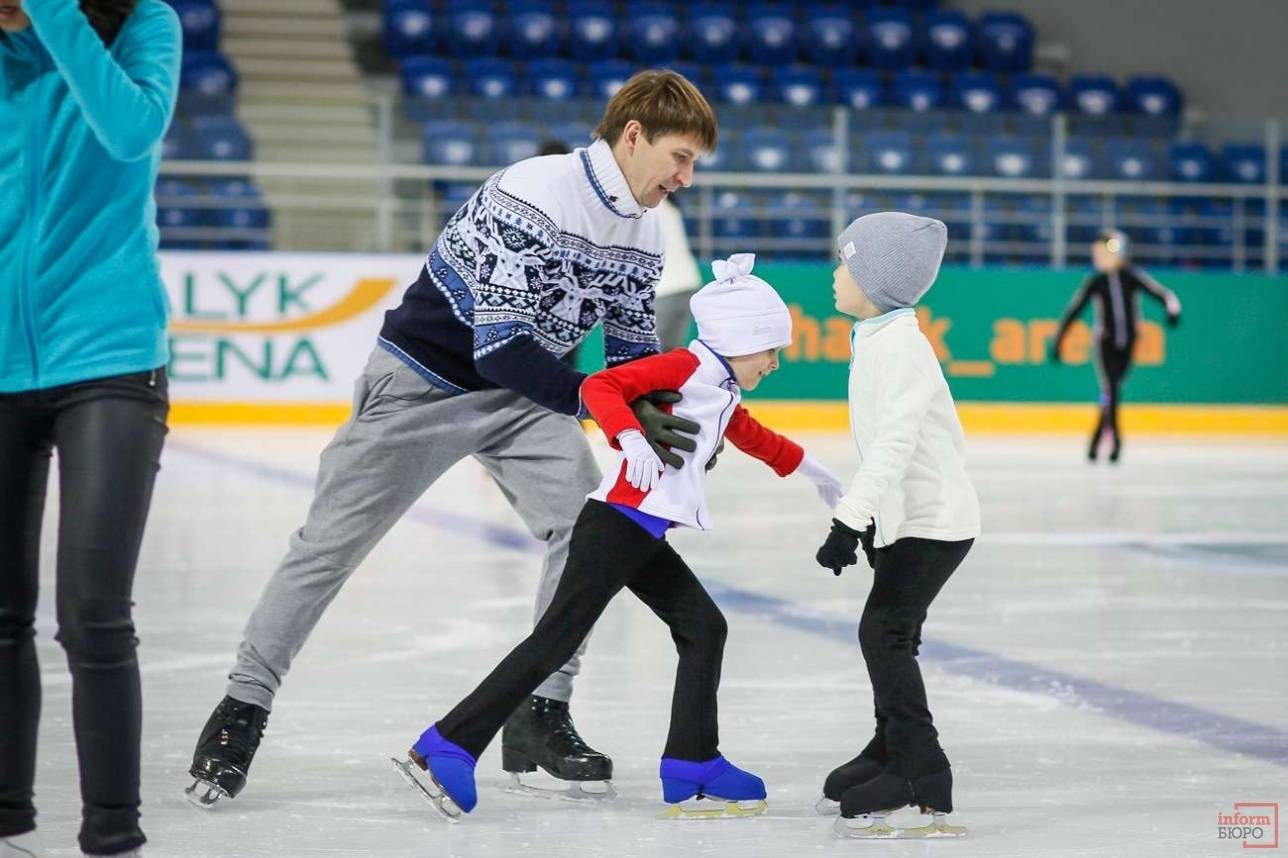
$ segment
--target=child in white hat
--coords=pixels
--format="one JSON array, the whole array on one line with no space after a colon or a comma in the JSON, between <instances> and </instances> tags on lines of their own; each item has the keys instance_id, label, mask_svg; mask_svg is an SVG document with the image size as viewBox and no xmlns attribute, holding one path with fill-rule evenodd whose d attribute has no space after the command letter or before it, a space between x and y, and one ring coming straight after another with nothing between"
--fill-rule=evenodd
<instances>
[{"instance_id":1,"label":"child in white hat","mask_svg":"<svg viewBox=\"0 0 1288 858\"><path fill-rule=\"evenodd\" d=\"M934 283L946 245L946 228L942 221L895 212L882 212L856 219L838 238L840 261L832 279L837 310L858 319L851 338L853 353L849 378L850 421L862 464L836 508L831 531L817 555L818 562L839 575L843 567L856 563L860 541L875 575L859 628L861 648L871 681L877 721L875 735L859 755L827 776L820 810L842 813L836 833L855 837L953 836L965 830L945 823L944 816L952 811L952 774L931 718L916 657L927 608L968 552L979 531L979 502L964 467L964 437L951 395L933 348L920 330L913 307ZM911 804L935 814L930 825L915 829L892 828L885 819L889 812Z\"/></svg>"},{"instance_id":2,"label":"child in white hat","mask_svg":"<svg viewBox=\"0 0 1288 858\"><path fill-rule=\"evenodd\" d=\"M669 625L679 655L669 734L659 770L669 816L746 816L764 812L766 792L762 779L729 763L719 752L716 702L726 630L725 619L700 582L664 537L676 525L708 531L712 522L705 503L706 465L724 438L784 476L798 472L813 482L823 501L833 508L844 487L831 472L790 440L760 425L740 404L741 390L752 390L778 366L778 351L791 343L791 319L786 305L769 284L751 274L755 256L746 253L712 263L716 278L690 301L700 337L688 346L593 374L582 384L581 399L620 455L619 465L588 498L573 531L568 561L552 601L530 636L516 647L469 696L422 734L399 767L440 810L456 818L477 802L473 773L476 760L512 712L550 673L566 662L619 591L627 587ZM644 436L629 403L655 390L678 390L682 395L673 412L700 425L695 452L676 451L685 462L679 469L663 464Z\"/></svg>"}]
</instances>

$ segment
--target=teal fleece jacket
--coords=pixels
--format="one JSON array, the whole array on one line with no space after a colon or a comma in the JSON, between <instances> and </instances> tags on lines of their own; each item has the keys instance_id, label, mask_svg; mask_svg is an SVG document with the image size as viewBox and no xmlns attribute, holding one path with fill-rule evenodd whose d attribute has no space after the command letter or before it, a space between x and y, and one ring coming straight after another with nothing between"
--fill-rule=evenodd
<instances>
[{"instance_id":1,"label":"teal fleece jacket","mask_svg":"<svg viewBox=\"0 0 1288 858\"><path fill-rule=\"evenodd\" d=\"M167 364L167 301L155 258L158 242L153 195L162 141L173 114L183 51L178 16L161 0L141 0L110 47L106 47L74 0L23 0L33 26L14 34L0 34L0 394L35 390L155 368Z\"/></svg>"}]
</instances>

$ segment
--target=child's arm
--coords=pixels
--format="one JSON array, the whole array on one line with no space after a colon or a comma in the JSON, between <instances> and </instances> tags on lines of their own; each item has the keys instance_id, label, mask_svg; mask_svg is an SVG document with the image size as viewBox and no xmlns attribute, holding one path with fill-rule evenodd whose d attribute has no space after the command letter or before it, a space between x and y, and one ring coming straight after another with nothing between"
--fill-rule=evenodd
<instances>
[{"instance_id":1,"label":"child's arm","mask_svg":"<svg viewBox=\"0 0 1288 858\"><path fill-rule=\"evenodd\" d=\"M580 394L583 404L598 424L613 447L619 449L618 436L625 431L633 430L642 432L642 428L629 404L644 394L657 390L679 390L698 367L699 359L685 349L677 349L670 352L644 358L592 374L581 384Z\"/></svg>"},{"instance_id":2,"label":"child's arm","mask_svg":"<svg viewBox=\"0 0 1288 858\"><path fill-rule=\"evenodd\" d=\"M1167 314L1169 324L1175 325L1181 314L1181 304L1175 293L1170 290L1139 268L1133 268L1132 273L1136 275L1137 280L1148 293L1163 305Z\"/></svg>"},{"instance_id":3,"label":"child's arm","mask_svg":"<svg viewBox=\"0 0 1288 858\"><path fill-rule=\"evenodd\" d=\"M850 485L849 490L836 507L836 518L855 531L864 531L876 514L879 500L891 482L900 478L906 469L915 450L916 440L936 389L935 381L913 356L902 356L877 364L876 371L878 386L875 413L876 432L873 442L863 453L863 460Z\"/></svg>"},{"instance_id":4,"label":"child's arm","mask_svg":"<svg viewBox=\"0 0 1288 858\"><path fill-rule=\"evenodd\" d=\"M821 499L831 508L835 508L837 502L844 493L844 486L829 469L791 440L774 432L758 422L746 409L738 405L725 432L725 437L742 451L766 463L780 476L799 474L814 483Z\"/></svg>"},{"instance_id":5,"label":"child's arm","mask_svg":"<svg viewBox=\"0 0 1288 858\"><path fill-rule=\"evenodd\" d=\"M1075 318L1081 313L1091 298L1091 287L1095 279L1094 275L1087 278L1060 319L1051 347L1051 359L1057 363L1059 359L1061 342Z\"/></svg>"}]
</instances>

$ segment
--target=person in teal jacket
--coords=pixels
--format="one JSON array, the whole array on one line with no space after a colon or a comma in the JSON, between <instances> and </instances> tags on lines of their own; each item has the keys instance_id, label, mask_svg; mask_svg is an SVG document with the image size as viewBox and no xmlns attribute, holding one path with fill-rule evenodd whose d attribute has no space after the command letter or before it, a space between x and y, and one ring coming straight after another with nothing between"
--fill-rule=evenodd
<instances>
[{"instance_id":1,"label":"person in teal jacket","mask_svg":"<svg viewBox=\"0 0 1288 858\"><path fill-rule=\"evenodd\" d=\"M140 683L131 610L132 582L166 429L167 302L159 277L153 192L163 139L174 110L182 50L180 25L174 10L159 0L0 0L0 690L0 854L36 854L33 791L40 692L34 637L41 521L53 449L59 451L60 509L55 587L58 634L72 677L73 714L83 805L80 850L89 855L134 855L146 841L139 824Z\"/></svg>"}]
</instances>

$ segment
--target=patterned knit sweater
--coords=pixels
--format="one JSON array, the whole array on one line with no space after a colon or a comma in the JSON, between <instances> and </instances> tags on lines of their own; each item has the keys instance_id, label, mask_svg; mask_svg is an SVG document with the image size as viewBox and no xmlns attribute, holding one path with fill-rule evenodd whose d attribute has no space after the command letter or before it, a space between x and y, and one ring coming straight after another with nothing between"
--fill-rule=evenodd
<instances>
[{"instance_id":1,"label":"patterned knit sweater","mask_svg":"<svg viewBox=\"0 0 1288 858\"><path fill-rule=\"evenodd\" d=\"M559 360L602 321L609 367L658 352L653 293L663 265L663 240L656 213L639 207L607 143L601 140L569 154L538 157L520 162L490 177L447 223L416 282L408 288L399 307L387 312L379 343L432 383L453 393L508 388L553 411L570 415L581 412L579 389L585 377Z\"/></svg>"}]
</instances>

